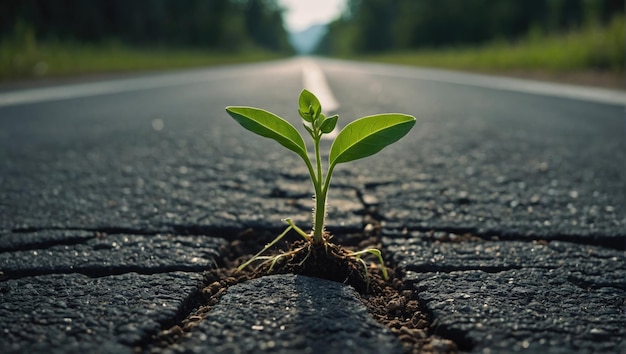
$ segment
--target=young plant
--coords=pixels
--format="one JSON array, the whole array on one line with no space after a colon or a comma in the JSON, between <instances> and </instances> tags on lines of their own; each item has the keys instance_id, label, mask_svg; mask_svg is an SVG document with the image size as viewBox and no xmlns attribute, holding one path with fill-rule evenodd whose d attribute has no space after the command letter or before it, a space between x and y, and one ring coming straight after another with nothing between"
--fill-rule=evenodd
<instances>
[{"instance_id":1,"label":"young plant","mask_svg":"<svg viewBox=\"0 0 626 354\"><path fill-rule=\"evenodd\" d=\"M339 133L333 142L330 149L327 169L324 175L320 150L320 142L324 134L329 134L335 129L338 119L337 115L327 117L323 114L321 105L316 96L307 90L303 90L300 95L298 112L302 118L304 127L313 140L314 154L313 165L303 138L292 124L272 113L258 108L239 106L226 107L227 113L245 128L259 135L276 141L302 158L307 167L315 193L315 206L313 210L312 234L307 234L289 219L285 219L288 225L287 229L266 246L250 260L239 267L241 270L256 259L269 259L271 263L270 270L278 260L288 254L288 252L274 257L261 257L261 254L271 247L292 229L314 246L327 246L328 238L324 237L325 230L326 202L332 174L336 165L373 155L406 135L416 122L413 116L396 113L391 113L368 116L356 120L348 124ZM367 276L367 268L360 257L366 254L374 254L381 263L383 276L387 276L380 251L375 248L348 254L364 264Z\"/></svg>"}]
</instances>

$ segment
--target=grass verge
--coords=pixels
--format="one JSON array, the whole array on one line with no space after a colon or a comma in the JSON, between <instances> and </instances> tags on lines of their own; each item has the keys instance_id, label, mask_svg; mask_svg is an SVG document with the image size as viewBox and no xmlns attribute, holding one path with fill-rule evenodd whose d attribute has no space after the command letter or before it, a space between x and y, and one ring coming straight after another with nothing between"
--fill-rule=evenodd
<instances>
[{"instance_id":1,"label":"grass verge","mask_svg":"<svg viewBox=\"0 0 626 354\"><path fill-rule=\"evenodd\" d=\"M364 56L359 58L364 60L400 64L461 70L465 70L560 81L564 81L619 88L624 88L624 69L625 57L624 44L626 40L626 22L624 16L616 16L606 27L592 26L560 35L543 35L537 31L532 31L524 38L514 43L503 41L496 41L480 47L463 47L432 50L425 50L388 53Z\"/></svg>"},{"instance_id":2,"label":"grass verge","mask_svg":"<svg viewBox=\"0 0 626 354\"><path fill-rule=\"evenodd\" d=\"M92 45L58 42L38 43L27 34L19 38L7 40L0 42L0 81L13 81L34 78L71 76L101 73L116 73L132 71L140 71L174 69L259 61L279 58L282 55L257 49L236 53L232 53L203 50L193 50L158 48L154 49L134 48L115 43Z\"/></svg>"}]
</instances>

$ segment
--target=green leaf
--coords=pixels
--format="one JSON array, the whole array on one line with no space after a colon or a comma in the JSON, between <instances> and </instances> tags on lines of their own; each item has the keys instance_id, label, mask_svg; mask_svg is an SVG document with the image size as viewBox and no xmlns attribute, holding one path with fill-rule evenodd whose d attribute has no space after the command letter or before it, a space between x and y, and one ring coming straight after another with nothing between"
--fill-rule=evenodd
<instances>
[{"instance_id":1,"label":"green leaf","mask_svg":"<svg viewBox=\"0 0 626 354\"><path fill-rule=\"evenodd\" d=\"M299 110L302 116L306 121L310 122L318 116L321 111L321 105L319 101L315 95L308 90L304 89L301 93L299 97Z\"/></svg>"},{"instance_id":2,"label":"green leaf","mask_svg":"<svg viewBox=\"0 0 626 354\"><path fill-rule=\"evenodd\" d=\"M230 106L226 108L227 113L237 121L241 125L245 128L261 136L273 139L290 150L292 150L304 159L308 161L308 157L304 140L295 127L285 120L270 112L258 108L238 106Z\"/></svg>"},{"instance_id":3,"label":"green leaf","mask_svg":"<svg viewBox=\"0 0 626 354\"><path fill-rule=\"evenodd\" d=\"M303 112L299 109L298 108L298 112L302 119L310 123L314 120L313 119L309 113L305 112Z\"/></svg>"},{"instance_id":4,"label":"green leaf","mask_svg":"<svg viewBox=\"0 0 626 354\"><path fill-rule=\"evenodd\" d=\"M331 132L335 127L337 123L338 117L338 115L333 115L333 116L326 118L322 123L320 127L321 132L325 134L327 134Z\"/></svg>"},{"instance_id":5,"label":"green leaf","mask_svg":"<svg viewBox=\"0 0 626 354\"><path fill-rule=\"evenodd\" d=\"M347 162L366 157L374 154L403 137L414 126L416 119L412 116L403 114L392 113L364 117L354 121L347 125L338 135L331 147L329 158L330 166L334 166L335 164Z\"/></svg>"}]
</instances>

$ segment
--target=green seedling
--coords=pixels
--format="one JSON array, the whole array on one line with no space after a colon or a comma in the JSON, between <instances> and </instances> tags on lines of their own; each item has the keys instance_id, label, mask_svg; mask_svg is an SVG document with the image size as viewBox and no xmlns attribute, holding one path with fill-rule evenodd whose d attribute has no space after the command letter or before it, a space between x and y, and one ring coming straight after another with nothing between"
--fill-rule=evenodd
<instances>
[{"instance_id":1,"label":"green seedling","mask_svg":"<svg viewBox=\"0 0 626 354\"><path fill-rule=\"evenodd\" d=\"M315 193L315 206L313 210L313 218L312 233L307 233L298 227L289 219L284 219L288 225L286 230L278 236L247 262L238 267L239 271L256 260L264 260L270 264L270 271L281 258L295 251L288 252L272 257L260 256L275 244L291 230L295 231L313 246L327 247L329 237L325 236L326 203L332 174L337 165L373 155L406 135L417 121L413 116L396 113L381 114L363 117L348 124L339 133L331 145L326 173L324 175L320 150L320 142L323 135L331 133L335 129L338 119L337 115L328 117L322 113L322 107L316 96L304 89L299 96L298 112L302 118L304 127L312 138L315 156L311 159L303 138L293 125L273 113L257 108L241 106L226 106L227 113L245 128L259 135L276 141L302 158L307 167ZM368 254L376 256L381 264L384 279L388 277L380 251L376 249L368 249L347 254L364 265L366 279L368 276L367 267L361 257Z\"/></svg>"}]
</instances>

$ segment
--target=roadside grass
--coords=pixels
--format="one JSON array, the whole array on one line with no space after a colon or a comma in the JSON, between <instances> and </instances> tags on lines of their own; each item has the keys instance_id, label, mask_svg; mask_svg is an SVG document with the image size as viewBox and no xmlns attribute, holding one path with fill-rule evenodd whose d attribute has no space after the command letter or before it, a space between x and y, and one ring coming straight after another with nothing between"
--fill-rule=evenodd
<instances>
[{"instance_id":1,"label":"roadside grass","mask_svg":"<svg viewBox=\"0 0 626 354\"><path fill-rule=\"evenodd\" d=\"M410 65L485 72L523 74L542 73L548 76L565 76L569 73L582 73L614 76L616 82L623 82L620 76L624 73L625 53L625 16L617 16L606 26L588 26L582 29L559 35L544 35L537 31L530 31L526 37L514 43L503 41L497 41L478 47L467 47L387 53L360 57L365 60Z\"/></svg>"},{"instance_id":2,"label":"roadside grass","mask_svg":"<svg viewBox=\"0 0 626 354\"><path fill-rule=\"evenodd\" d=\"M151 48L135 48L116 43L111 43L94 45L65 42L48 42L38 43L27 33L19 38L13 38L0 42L0 81L8 81L34 78L71 76L92 74L173 69L259 61L274 59L285 56L258 49L254 49L238 52L224 52L195 49Z\"/></svg>"}]
</instances>

